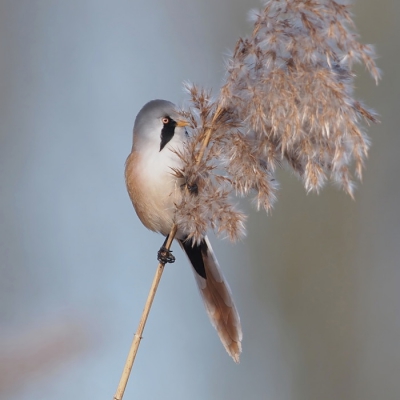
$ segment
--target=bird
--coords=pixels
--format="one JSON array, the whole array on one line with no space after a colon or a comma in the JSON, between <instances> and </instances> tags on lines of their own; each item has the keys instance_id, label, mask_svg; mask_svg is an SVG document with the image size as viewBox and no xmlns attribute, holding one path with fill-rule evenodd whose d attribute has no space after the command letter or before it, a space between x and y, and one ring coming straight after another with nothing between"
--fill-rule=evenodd
<instances>
[{"instance_id":1,"label":"bird","mask_svg":"<svg viewBox=\"0 0 400 400\"><path fill-rule=\"evenodd\" d=\"M185 143L189 138L186 128L189 124L179 114L175 106L171 101L157 99L148 102L141 109L135 119L133 131L133 141L132 148L125 165L125 179L128 193L138 217L145 227L166 237L164 244L158 253L158 260L163 263L174 262L175 258L165 247L169 234L174 223L174 217L176 206L182 198L182 192L185 186L184 178L178 176L174 172L184 165L182 160L176 153L183 150ZM240 317L234 302L229 285L225 279L209 240L206 234L199 243L194 243L188 239L190 232L186 232L178 226L175 238L185 253L192 267L197 285L208 315L212 324L216 330L223 345L230 356L238 363L241 352L242 331Z\"/></svg>"}]
</instances>

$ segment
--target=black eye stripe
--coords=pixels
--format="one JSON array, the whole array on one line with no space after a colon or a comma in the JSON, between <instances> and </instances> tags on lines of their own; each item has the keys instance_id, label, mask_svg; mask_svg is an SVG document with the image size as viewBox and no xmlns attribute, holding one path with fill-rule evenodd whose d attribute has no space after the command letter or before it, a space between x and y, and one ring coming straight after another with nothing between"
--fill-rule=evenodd
<instances>
[{"instance_id":1,"label":"black eye stripe","mask_svg":"<svg viewBox=\"0 0 400 400\"><path fill-rule=\"evenodd\" d=\"M170 117L166 117L162 119L168 118L168 122L163 124L163 129L162 127L160 138L161 138L160 147L160 151L164 148L169 141L173 138L175 132L176 122L172 119Z\"/></svg>"}]
</instances>

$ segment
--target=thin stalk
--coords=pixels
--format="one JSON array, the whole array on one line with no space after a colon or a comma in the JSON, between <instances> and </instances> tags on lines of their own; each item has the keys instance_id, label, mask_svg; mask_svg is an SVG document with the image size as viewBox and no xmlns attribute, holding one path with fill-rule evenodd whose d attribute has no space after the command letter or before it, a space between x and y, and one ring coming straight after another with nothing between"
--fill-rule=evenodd
<instances>
[{"instance_id":1,"label":"thin stalk","mask_svg":"<svg viewBox=\"0 0 400 400\"><path fill-rule=\"evenodd\" d=\"M154 299L158 286L165 266L163 263L159 263L157 267L156 273L152 283L142 315L136 332L133 339L125 365L115 394L113 400L122 400L124 393L140 343L142 338L142 334ZM169 250L177 230L177 227L174 223L165 246Z\"/></svg>"},{"instance_id":2,"label":"thin stalk","mask_svg":"<svg viewBox=\"0 0 400 400\"><path fill-rule=\"evenodd\" d=\"M210 141L212 132L213 132L213 126L214 122L218 119L221 114L223 110L223 109L219 104L218 106L212 120L211 125L211 126L206 129L204 136L203 142L198 155L196 159L196 164L198 165L203 157L205 150L207 147Z\"/></svg>"}]
</instances>

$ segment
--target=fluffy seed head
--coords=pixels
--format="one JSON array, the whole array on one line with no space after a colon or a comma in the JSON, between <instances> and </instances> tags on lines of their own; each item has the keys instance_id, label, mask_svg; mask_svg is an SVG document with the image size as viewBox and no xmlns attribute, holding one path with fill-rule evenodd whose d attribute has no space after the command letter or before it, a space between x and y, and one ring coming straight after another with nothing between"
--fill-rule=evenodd
<instances>
[{"instance_id":1,"label":"fluffy seed head","mask_svg":"<svg viewBox=\"0 0 400 400\"><path fill-rule=\"evenodd\" d=\"M302 180L307 191L319 191L329 179L353 196L353 174L360 179L369 144L362 122L377 122L376 115L353 96L354 63L362 62L377 82L381 74L375 64L373 47L358 42L348 5L331 0L268 0L263 11L252 11L251 16L254 26L251 36L239 39L227 65L225 82L217 98L212 98L210 92L193 85L185 85L191 100L187 110L180 112L191 124L191 136L181 157L185 165L176 173L185 178L187 187L182 203L177 206L177 222L192 225L189 230L197 241L210 226L218 232L224 232L232 239L238 238L243 231L244 215L237 211L231 202L232 194L246 195L254 193L257 206L270 210L276 197L277 185L274 176L277 167L284 165L294 171Z\"/></svg>"}]
</instances>

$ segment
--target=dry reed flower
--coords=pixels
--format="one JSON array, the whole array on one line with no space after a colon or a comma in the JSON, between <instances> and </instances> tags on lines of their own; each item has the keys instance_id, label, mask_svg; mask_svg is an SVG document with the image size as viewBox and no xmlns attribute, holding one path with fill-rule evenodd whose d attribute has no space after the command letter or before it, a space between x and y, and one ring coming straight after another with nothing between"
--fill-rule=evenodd
<instances>
[{"instance_id":1,"label":"dry reed flower","mask_svg":"<svg viewBox=\"0 0 400 400\"><path fill-rule=\"evenodd\" d=\"M245 215L236 209L229 196L232 190L232 183L228 175L223 175L224 170L218 161L223 155L224 144L233 130L238 129L238 124L234 116L230 114L228 109L218 109L218 103L211 98L211 94L203 89L199 89L195 86L185 85L191 96L191 105L188 111L182 111L183 115L190 124L191 132L191 140L187 141L184 151L177 154L183 159L183 168L174 171L177 177L184 178L187 190L183 191L183 198L181 203L177 205L176 223L184 232L192 232L188 238L196 242L200 242L209 228L220 234L226 234L233 241L239 238L244 232ZM211 132L212 139L208 147L204 146L205 135Z\"/></svg>"},{"instance_id":2,"label":"dry reed flower","mask_svg":"<svg viewBox=\"0 0 400 400\"><path fill-rule=\"evenodd\" d=\"M374 62L374 49L358 42L348 5L331 0L268 0L262 12L252 12L253 31L250 37L239 39L228 63L226 79L217 98L213 99L210 92L196 86L185 84L190 96L190 107L181 113L190 123L192 130L191 138L181 156L184 162L183 168L175 173L184 178L189 189L185 191L182 202L177 205L176 223L191 232L194 240L199 240L209 227L236 240L243 232L244 215L236 210L231 201L232 193L243 195L255 192L257 206L269 210L275 202L277 186L273 173L279 165L286 165L302 178L306 191L319 191L329 179L341 187L353 198L352 168L359 180L362 175L362 170L369 146L369 141L361 122L377 122L375 114L353 97L354 74L352 68L354 63L363 62L377 83L380 73ZM212 136L205 152L201 145L206 135Z\"/></svg>"}]
</instances>

